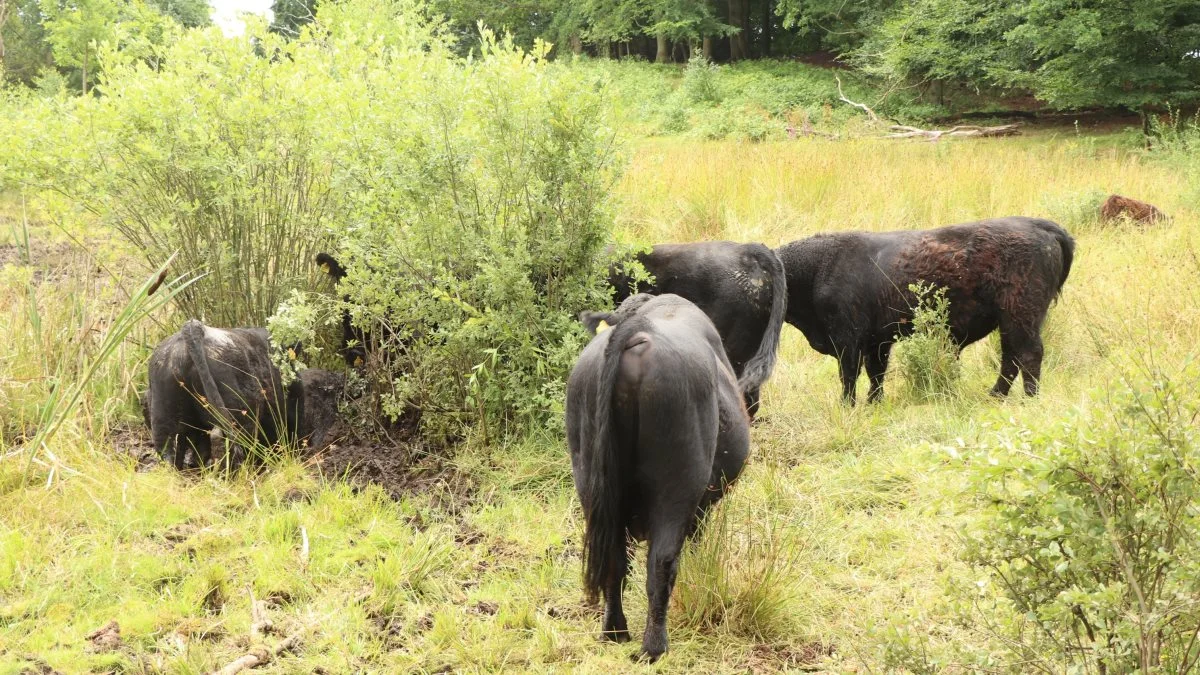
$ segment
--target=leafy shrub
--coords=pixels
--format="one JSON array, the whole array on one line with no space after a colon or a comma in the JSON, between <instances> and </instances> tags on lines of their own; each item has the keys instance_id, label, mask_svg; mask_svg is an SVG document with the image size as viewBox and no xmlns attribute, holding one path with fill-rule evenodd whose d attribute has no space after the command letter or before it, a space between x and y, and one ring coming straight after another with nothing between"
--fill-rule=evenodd
<instances>
[{"instance_id":1,"label":"leafy shrub","mask_svg":"<svg viewBox=\"0 0 1200 675\"><path fill-rule=\"evenodd\" d=\"M912 393L921 399L951 395L961 376L961 366L958 356L959 350L949 330L949 300L946 295L946 289L919 282L908 287L916 302L913 313L911 334L903 337L896 344L901 370Z\"/></svg>"},{"instance_id":2,"label":"leafy shrub","mask_svg":"<svg viewBox=\"0 0 1200 675\"><path fill-rule=\"evenodd\" d=\"M1195 423L1200 411L1199 374L1193 366L1169 378L1160 373L1115 386L1101 406L1079 414L1051 431L1020 430L1004 434L996 442L960 458L957 466L966 477L978 516L966 529L962 556L986 575L980 586L987 595L990 582L1013 607L1004 638L1026 659L1035 653L1049 654L1055 670L1114 672L1186 672L1200 661L1200 538L1196 504L1200 502L1200 434ZM991 606L975 617L980 625L996 626L997 614Z\"/></svg>"},{"instance_id":3,"label":"leafy shrub","mask_svg":"<svg viewBox=\"0 0 1200 675\"><path fill-rule=\"evenodd\" d=\"M378 19L365 2L324 5L314 30L294 43L292 58L317 60L342 73L325 149L338 159L331 178L345 210L339 248L349 276L340 284L332 318L344 310L379 344L368 361L370 385L385 415L393 418L418 410L423 431L436 438L457 436L472 427L490 438L544 423L560 426L565 377L585 340L576 313L609 303L604 284L611 224L608 196L617 167L603 89L485 32L475 59L456 60L436 32L398 2L384 37L362 25ZM296 325L276 320L272 326Z\"/></svg>"},{"instance_id":4,"label":"leafy shrub","mask_svg":"<svg viewBox=\"0 0 1200 675\"><path fill-rule=\"evenodd\" d=\"M158 68L124 58L105 64L101 96L54 103L48 120L38 128L43 145L29 169L31 179L99 217L101 224L121 233L152 269L177 251L176 269L208 272L208 277L179 295L178 304L185 314L218 325L260 325L290 289L310 285L316 273L311 257L329 241L326 229L337 209L329 184L330 160L319 144L326 104L316 83L325 75L306 62L263 58L258 50L285 50L278 37L265 34L250 40L225 38L216 28L189 32L167 51Z\"/></svg>"},{"instance_id":5,"label":"leafy shrub","mask_svg":"<svg viewBox=\"0 0 1200 675\"><path fill-rule=\"evenodd\" d=\"M685 68L681 85L681 90L685 95L688 101L692 103L719 103L723 98L719 80L721 71L720 67L712 63L700 53L696 52L689 61Z\"/></svg>"},{"instance_id":6,"label":"leafy shrub","mask_svg":"<svg viewBox=\"0 0 1200 675\"><path fill-rule=\"evenodd\" d=\"M261 325L279 308L271 324L282 343L318 336L313 323L338 322L344 309L379 341L380 362L368 375L372 399L390 417L419 408L424 429L442 438L476 426L493 435L560 418L565 376L584 340L576 313L608 303L603 286L612 221L607 199L617 167L603 82L543 62L544 52L527 54L487 33L475 58L456 58L440 25L427 19L418 3L348 0L323 4L314 23L288 42L253 23L246 38L227 38L215 29L190 32L164 51L160 69L129 61L105 64L101 98L37 102L48 123L36 122L33 112L7 126L32 132L11 142L19 151L46 145L51 151L7 153L35 159L7 171L44 185L63 210L79 203L125 237L152 263L180 250L176 266L210 273L179 297L183 312L217 325ZM312 256L327 247L339 250L350 273L335 297L305 299L291 291L315 288L320 275Z\"/></svg>"}]
</instances>

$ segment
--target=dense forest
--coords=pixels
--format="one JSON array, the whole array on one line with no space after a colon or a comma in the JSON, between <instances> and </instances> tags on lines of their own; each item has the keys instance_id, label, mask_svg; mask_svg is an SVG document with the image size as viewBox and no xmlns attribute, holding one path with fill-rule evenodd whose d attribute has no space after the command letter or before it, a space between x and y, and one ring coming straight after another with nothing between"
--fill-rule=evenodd
<instances>
[{"instance_id":1,"label":"dense forest","mask_svg":"<svg viewBox=\"0 0 1200 675\"><path fill-rule=\"evenodd\" d=\"M570 54L683 63L698 54L718 63L755 59L797 58L847 65L895 86L917 86L924 95L940 100L948 90L969 95L1035 97L1037 104L1054 109L1113 108L1142 112L1189 104L1200 98L1200 3L1195 0L1131 0L1120 3L1097 0L641 0L525 0L499 3L487 0L433 0L432 11L443 17L463 53L477 46L480 24L510 33L517 45L531 49L538 40L552 45L551 56ZM180 28L208 24L209 8L203 0L0 0L0 60L6 80L49 89L65 87L86 92L97 80L97 53L107 44L132 58L154 60L158 47L176 38ZM315 0L274 0L272 30L293 37L314 17Z\"/></svg>"}]
</instances>

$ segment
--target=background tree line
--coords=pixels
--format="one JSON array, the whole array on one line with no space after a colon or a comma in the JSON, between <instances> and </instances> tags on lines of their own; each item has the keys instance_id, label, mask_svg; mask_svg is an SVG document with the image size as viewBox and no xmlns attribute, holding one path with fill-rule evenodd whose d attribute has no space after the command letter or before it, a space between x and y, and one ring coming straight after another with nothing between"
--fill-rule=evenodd
<instances>
[{"instance_id":1,"label":"background tree line","mask_svg":"<svg viewBox=\"0 0 1200 675\"><path fill-rule=\"evenodd\" d=\"M67 86L86 94L97 79L97 62L100 48L106 44L120 51L124 57L152 60L155 51L181 30L211 24L208 0L0 0L0 71L5 82L56 89Z\"/></svg>"},{"instance_id":2,"label":"background tree line","mask_svg":"<svg viewBox=\"0 0 1200 675\"><path fill-rule=\"evenodd\" d=\"M697 51L715 62L812 55L832 56L867 73L900 84L926 87L939 98L947 88L973 95L1032 95L1053 108L1116 107L1142 112L1168 104L1187 105L1200 98L1200 0L822 0L521 0L501 4L485 0L432 0L432 9L447 17L464 51L475 42L478 22L511 32L517 44L529 46L539 39L554 43L557 54L572 53L603 57L651 59L661 63L686 61ZM313 0L277 0L282 5Z\"/></svg>"},{"instance_id":3,"label":"background tree line","mask_svg":"<svg viewBox=\"0 0 1200 675\"><path fill-rule=\"evenodd\" d=\"M490 0L428 0L429 12L443 16L461 54L477 46L479 23L511 33L516 44L530 49L538 39L554 44L552 55L581 54L604 58L683 62L699 53L717 63L757 59L815 56L824 61L831 57L892 84L917 87L939 100L949 91L960 96L1031 95L1052 108L1111 107L1146 113L1170 105L1189 105L1200 99L1200 0L784 0L515 0L501 3ZM6 81L86 92L96 80L97 51L105 42L130 57L152 61L156 49L180 30L210 23L207 0L0 0L0 64ZM292 38L314 16L316 0L275 0L273 30Z\"/></svg>"}]
</instances>

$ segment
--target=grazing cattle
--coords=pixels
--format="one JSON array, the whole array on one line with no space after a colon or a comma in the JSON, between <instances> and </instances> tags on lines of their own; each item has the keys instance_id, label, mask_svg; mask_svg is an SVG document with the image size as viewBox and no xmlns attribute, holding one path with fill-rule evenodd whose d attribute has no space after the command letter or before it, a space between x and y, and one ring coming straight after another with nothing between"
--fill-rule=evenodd
<instances>
[{"instance_id":1,"label":"grazing cattle","mask_svg":"<svg viewBox=\"0 0 1200 675\"><path fill-rule=\"evenodd\" d=\"M787 299L784 269L774 252L762 244L719 241L682 244L660 244L637 258L655 279L654 283L637 290L652 294L676 294L692 302L710 318L722 340L725 352L737 376L751 416L757 414L761 386L770 376L775 364L780 331L784 320ZM615 266L610 273L610 282L615 290L615 299L619 304L633 292L633 278Z\"/></svg>"},{"instance_id":2,"label":"grazing cattle","mask_svg":"<svg viewBox=\"0 0 1200 675\"><path fill-rule=\"evenodd\" d=\"M1135 223L1144 224L1150 224L1167 220L1167 216L1152 204L1131 198L1113 194L1108 197L1101 207L1100 220L1104 222L1112 222L1127 218Z\"/></svg>"},{"instance_id":3,"label":"grazing cattle","mask_svg":"<svg viewBox=\"0 0 1200 675\"><path fill-rule=\"evenodd\" d=\"M676 295L651 296L640 293L627 299L615 313L585 313L581 317L590 330L600 329L582 353L569 378L566 401L566 420L573 478L585 514L586 526L583 559L585 589L592 600L602 593L606 602L601 638L621 642L630 640L622 605L622 591L630 560L628 539L649 540L646 583L649 605L640 656L653 662L667 650L666 614L682 546L708 507L720 499L741 470L749 449L749 421L733 370L723 350L721 339L710 319L692 303Z\"/></svg>"},{"instance_id":4,"label":"grazing cattle","mask_svg":"<svg viewBox=\"0 0 1200 675\"><path fill-rule=\"evenodd\" d=\"M284 416L284 393L278 370L271 361L269 335L263 328L220 329L205 326L197 320L188 320L178 333L164 340L154 351L150 360L149 388L147 395L153 443L163 457L180 469L192 464L186 459L189 449L194 453L198 465L224 461L224 432L233 431L238 438L231 438L230 466L237 466L246 456L240 440L256 439L269 444L277 441Z\"/></svg>"},{"instance_id":5,"label":"grazing cattle","mask_svg":"<svg viewBox=\"0 0 1200 675\"><path fill-rule=\"evenodd\" d=\"M367 338L365 331L354 326L349 311L344 311L342 318L342 328L341 349L344 360L351 367L361 366L365 363ZM346 269L329 253L321 252L316 255L316 262L333 280L336 284L341 282L346 276Z\"/></svg>"},{"instance_id":6,"label":"grazing cattle","mask_svg":"<svg viewBox=\"0 0 1200 675\"><path fill-rule=\"evenodd\" d=\"M1000 375L991 393L1005 397L1020 371L1027 395L1037 394L1043 351L1040 330L1051 301L1058 295L1070 272L1075 244L1071 236L1054 222L1034 218L1008 217L954 225L930 230L880 233L844 232L818 235L786 245L777 250L786 270L789 294L787 321L801 330L814 350L838 358L844 399L853 405L858 374L864 365L870 380L869 400L879 400L891 347L897 336L910 333L915 298L908 285L921 282L946 289L949 305L949 328L960 349L1000 329L1002 353Z\"/></svg>"},{"instance_id":7,"label":"grazing cattle","mask_svg":"<svg viewBox=\"0 0 1200 675\"><path fill-rule=\"evenodd\" d=\"M317 369L306 369L284 390L278 368L270 360L270 340L265 328L220 329L204 326L200 321L190 320L175 334L163 341L150 356L149 388L145 400L145 412L155 446L162 457L180 468L227 462L233 468L245 460L244 442L257 442L269 445L281 440L295 440L320 448L336 413L336 401L342 387L337 375Z\"/></svg>"},{"instance_id":8,"label":"grazing cattle","mask_svg":"<svg viewBox=\"0 0 1200 675\"><path fill-rule=\"evenodd\" d=\"M315 368L308 368L299 372L296 378L288 387L288 428L299 446L318 450L325 446L328 433L336 420L338 409L338 401L344 389L345 378L342 374Z\"/></svg>"}]
</instances>

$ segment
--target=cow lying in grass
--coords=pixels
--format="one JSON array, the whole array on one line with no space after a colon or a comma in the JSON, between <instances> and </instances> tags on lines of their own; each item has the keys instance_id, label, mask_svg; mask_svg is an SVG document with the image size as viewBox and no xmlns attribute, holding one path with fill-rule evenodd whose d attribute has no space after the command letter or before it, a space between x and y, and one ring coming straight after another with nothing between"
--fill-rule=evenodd
<instances>
[{"instance_id":1,"label":"cow lying in grass","mask_svg":"<svg viewBox=\"0 0 1200 675\"><path fill-rule=\"evenodd\" d=\"M838 358L844 399L853 405L858 374L864 365L870 380L869 401L879 400L891 348L897 336L910 333L915 299L909 285L920 282L946 289L949 305L949 329L960 350L999 329L1001 337L1001 370L991 393L1006 397L1019 372L1027 395L1037 394L1043 351L1040 331L1051 301L1059 294L1071 270L1075 244L1071 236L1054 222L1026 217L1007 217L948 226L931 230L878 233L844 232L821 234L785 245L777 250L786 270L788 291L787 321L801 330L814 350Z\"/></svg>"},{"instance_id":2,"label":"cow lying in grass","mask_svg":"<svg viewBox=\"0 0 1200 675\"><path fill-rule=\"evenodd\" d=\"M638 291L654 294L676 294L692 302L710 318L721 338L724 350L744 392L748 410L752 416L757 412L761 387L772 373L787 304L786 281L783 266L772 250L762 244L717 241L696 243L655 245L650 252L641 254L636 258L655 279L653 284L639 286ZM632 293L633 279L617 266L609 274L616 302L620 303Z\"/></svg>"},{"instance_id":3,"label":"cow lying in grass","mask_svg":"<svg viewBox=\"0 0 1200 675\"><path fill-rule=\"evenodd\" d=\"M167 338L152 352L146 403L152 441L163 459L181 469L214 463L235 468L246 459L247 446L258 444L268 446L280 441L322 443L331 421L340 385L334 386L335 375L312 369L303 372L285 391L278 368L270 361L270 339L265 328L212 328L190 319L178 333Z\"/></svg>"},{"instance_id":4,"label":"cow lying in grass","mask_svg":"<svg viewBox=\"0 0 1200 675\"><path fill-rule=\"evenodd\" d=\"M667 650L666 613L684 540L692 533L706 508L720 499L731 482L738 477L749 450L749 421L733 370L713 322L692 303L676 295L651 296L640 293L627 299L613 314L583 313L582 320L596 335L582 353L569 378L566 402L566 422L574 482L585 513L584 584L591 598L603 593L606 602L602 638L622 642L630 639L622 604L622 591L630 560L628 538L650 541L646 581L649 604L640 655L653 662Z\"/></svg>"}]
</instances>

